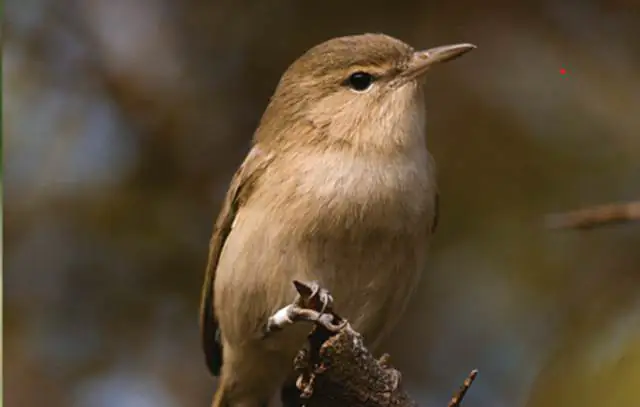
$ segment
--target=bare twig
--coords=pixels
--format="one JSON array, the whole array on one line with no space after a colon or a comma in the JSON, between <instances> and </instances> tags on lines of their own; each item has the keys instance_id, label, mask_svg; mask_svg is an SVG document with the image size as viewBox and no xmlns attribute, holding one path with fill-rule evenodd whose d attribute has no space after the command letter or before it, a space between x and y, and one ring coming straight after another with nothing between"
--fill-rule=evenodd
<instances>
[{"instance_id":1,"label":"bare twig","mask_svg":"<svg viewBox=\"0 0 640 407\"><path fill-rule=\"evenodd\" d=\"M478 369L473 369L463 383L458 392L453 396L448 405L448 407L459 407L466 393L475 379L478 373Z\"/></svg>"},{"instance_id":2,"label":"bare twig","mask_svg":"<svg viewBox=\"0 0 640 407\"><path fill-rule=\"evenodd\" d=\"M308 347L301 350L293 363L299 375L296 385L301 392L299 401L306 407L344 406L355 407L378 407L382 406L413 407L418 405L402 387L402 374L391 366L389 355L385 354L379 359L374 358L364 345L361 335L353 329L349 323L337 315L332 309L332 299L329 293L316 283L294 282L299 295L294 302L275 313L267 323L266 335L300 321L314 322L314 326L308 338ZM474 369L448 404L449 407L458 407L478 373Z\"/></svg>"},{"instance_id":3,"label":"bare twig","mask_svg":"<svg viewBox=\"0 0 640 407\"><path fill-rule=\"evenodd\" d=\"M624 222L636 221L640 221L640 201L633 201L635 202L608 204L584 209L561 214L548 215L547 222L548 227L556 229L564 229L568 228L577 229L584 229Z\"/></svg>"}]
</instances>

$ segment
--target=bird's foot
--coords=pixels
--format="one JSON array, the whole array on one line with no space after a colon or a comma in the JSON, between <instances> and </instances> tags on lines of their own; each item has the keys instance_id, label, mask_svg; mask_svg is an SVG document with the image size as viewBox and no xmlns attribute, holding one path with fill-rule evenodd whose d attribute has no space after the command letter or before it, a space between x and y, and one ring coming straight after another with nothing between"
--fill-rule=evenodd
<instances>
[{"instance_id":1,"label":"bird's foot","mask_svg":"<svg viewBox=\"0 0 640 407\"><path fill-rule=\"evenodd\" d=\"M297 321L303 321L314 322L331 332L336 332L341 329L346 325L346 321L334 316L332 309L333 299L329 292L325 289L321 288L317 282L305 283L294 280L294 285L298 293L294 302L280 309L268 319L263 331L262 339L266 338L270 334L292 324Z\"/></svg>"},{"instance_id":2,"label":"bird's foot","mask_svg":"<svg viewBox=\"0 0 640 407\"><path fill-rule=\"evenodd\" d=\"M293 324L295 317L295 313L294 309L298 306L294 304L290 304L280 309L274 314L268 318L267 322L264 328L263 337L265 337L270 334L274 332L282 330L285 326Z\"/></svg>"},{"instance_id":3,"label":"bird's foot","mask_svg":"<svg viewBox=\"0 0 640 407\"><path fill-rule=\"evenodd\" d=\"M321 287L318 282L314 281L313 282L305 283L295 280L292 282L298 292L298 295L294 303L301 307L314 310L320 313L331 312L333 304L333 299L329 291Z\"/></svg>"}]
</instances>

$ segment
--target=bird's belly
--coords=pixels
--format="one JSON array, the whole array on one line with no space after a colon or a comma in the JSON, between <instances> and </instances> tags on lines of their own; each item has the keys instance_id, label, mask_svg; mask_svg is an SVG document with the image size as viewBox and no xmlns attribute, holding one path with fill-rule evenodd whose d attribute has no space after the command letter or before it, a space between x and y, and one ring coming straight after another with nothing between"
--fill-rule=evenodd
<instances>
[{"instance_id":1,"label":"bird's belly","mask_svg":"<svg viewBox=\"0 0 640 407\"><path fill-rule=\"evenodd\" d=\"M346 166L346 172L333 171L321 178L323 188L309 188L305 194L312 199L296 201L304 210L290 211L293 224L304 225L293 243L297 253L304 257L304 277L317 280L332 293L338 313L347 318L369 343L386 334L402 313L422 271L428 243L432 198L423 172L416 171L412 163L383 170L361 164ZM311 186L320 184L316 178L307 185Z\"/></svg>"},{"instance_id":2,"label":"bird's belly","mask_svg":"<svg viewBox=\"0 0 640 407\"><path fill-rule=\"evenodd\" d=\"M413 234L390 231L365 229L358 235L350 234L347 238L328 241L320 236L310 239L305 250L308 263L306 278L318 281L332 293L335 303L335 311L350 321L356 330L363 334L368 344L372 344L388 333L402 314L421 273L426 252L426 242Z\"/></svg>"},{"instance_id":3,"label":"bird's belly","mask_svg":"<svg viewBox=\"0 0 640 407\"><path fill-rule=\"evenodd\" d=\"M301 220L299 211L286 210L270 211L269 205L251 205L244 208L238 215L221 256L216 278L216 308L228 308L234 315L226 324L221 317L222 330L238 338L252 336L269 315L292 301L295 296L292 280L317 281L333 295L336 312L348 319L357 330L363 334L368 344L372 344L388 333L401 315L422 271L427 245L427 219L416 218L410 223L405 211L387 211L386 216L378 222L364 216L340 217L328 206L316 208L313 215ZM366 209L360 215L368 215Z\"/></svg>"},{"instance_id":4,"label":"bird's belly","mask_svg":"<svg viewBox=\"0 0 640 407\"><path fill-rule=\"evenodd\" d=\"M419 160L383 168L362 162L344 163L340 169L326 169L314 160L297 163L289 160L299 167L296 177L287 178L282 171L274 171L238 213L221 254L215 281L215 304L223 332L236 340L255 334L270 315L293 300L296 295L291 280L317 281L333 294L336 312L350 321L371 343L388 332L401 315L416 284L424 264L434 209L435 188L429 174L418 170L423 163Z\"/></svg>"}]
</instances>

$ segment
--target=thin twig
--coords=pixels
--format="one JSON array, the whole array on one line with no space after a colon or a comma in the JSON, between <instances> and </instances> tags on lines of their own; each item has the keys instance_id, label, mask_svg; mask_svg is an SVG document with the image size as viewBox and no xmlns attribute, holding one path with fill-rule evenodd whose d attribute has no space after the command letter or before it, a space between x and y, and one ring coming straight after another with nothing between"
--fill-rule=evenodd
<instances>
[{"instance_id":1,"label":"thin twig","mask_svg":"<svg viewBox=\"0 0 640 407\"><path fill-rule=\"evenodd\" d=\"M463 384L455 395L451 399L447 407L459 407L462 401L468 390L478 374L478 370L474 368L470 373L463 383Z\"/></svg>"},{"instance_id":2,"label":"thin twig","mask_svg":"<svg viewBox=\"0 0 640 407\"><path fill-rule=\"evenodd\" d=\"M561 214L548 215L547 220L547 226L554 229L586 229L618 223L636 221L640 221L640 200L626 203L617 203L597 206Z\"/></svg>"}]
</instances>

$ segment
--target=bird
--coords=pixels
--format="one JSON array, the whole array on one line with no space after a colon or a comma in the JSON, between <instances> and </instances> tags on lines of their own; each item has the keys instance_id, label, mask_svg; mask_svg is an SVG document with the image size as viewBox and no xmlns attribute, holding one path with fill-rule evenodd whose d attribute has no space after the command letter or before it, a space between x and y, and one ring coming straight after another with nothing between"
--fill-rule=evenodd
<instances>
[{"instance_id":1,"label":"bird","mask_svg":"<svg viewBox=\"0 0 640 407\"><path fill-rule=\"evenodd\" d=\"M439 210L435 166L426 144L424 84L425 73L435 64L453 59L475 48L474 44L462 43L417 51L403 41L384 34L370 33L332 38L309 49L284 71L254 133L250 150L232 178L213 229L201 297L200 314L201 341L209 371L219 377L213 407L265 407L293 375L292 361L309 331L295 326L265 337L263 329L269 316L296 298L292 280L313 281L329 291L334 299L333 307L359 331L370 348L375 350L393 329L404 312L425 267L428 249L437 225Z\"/></svg>"}]
</instances>

